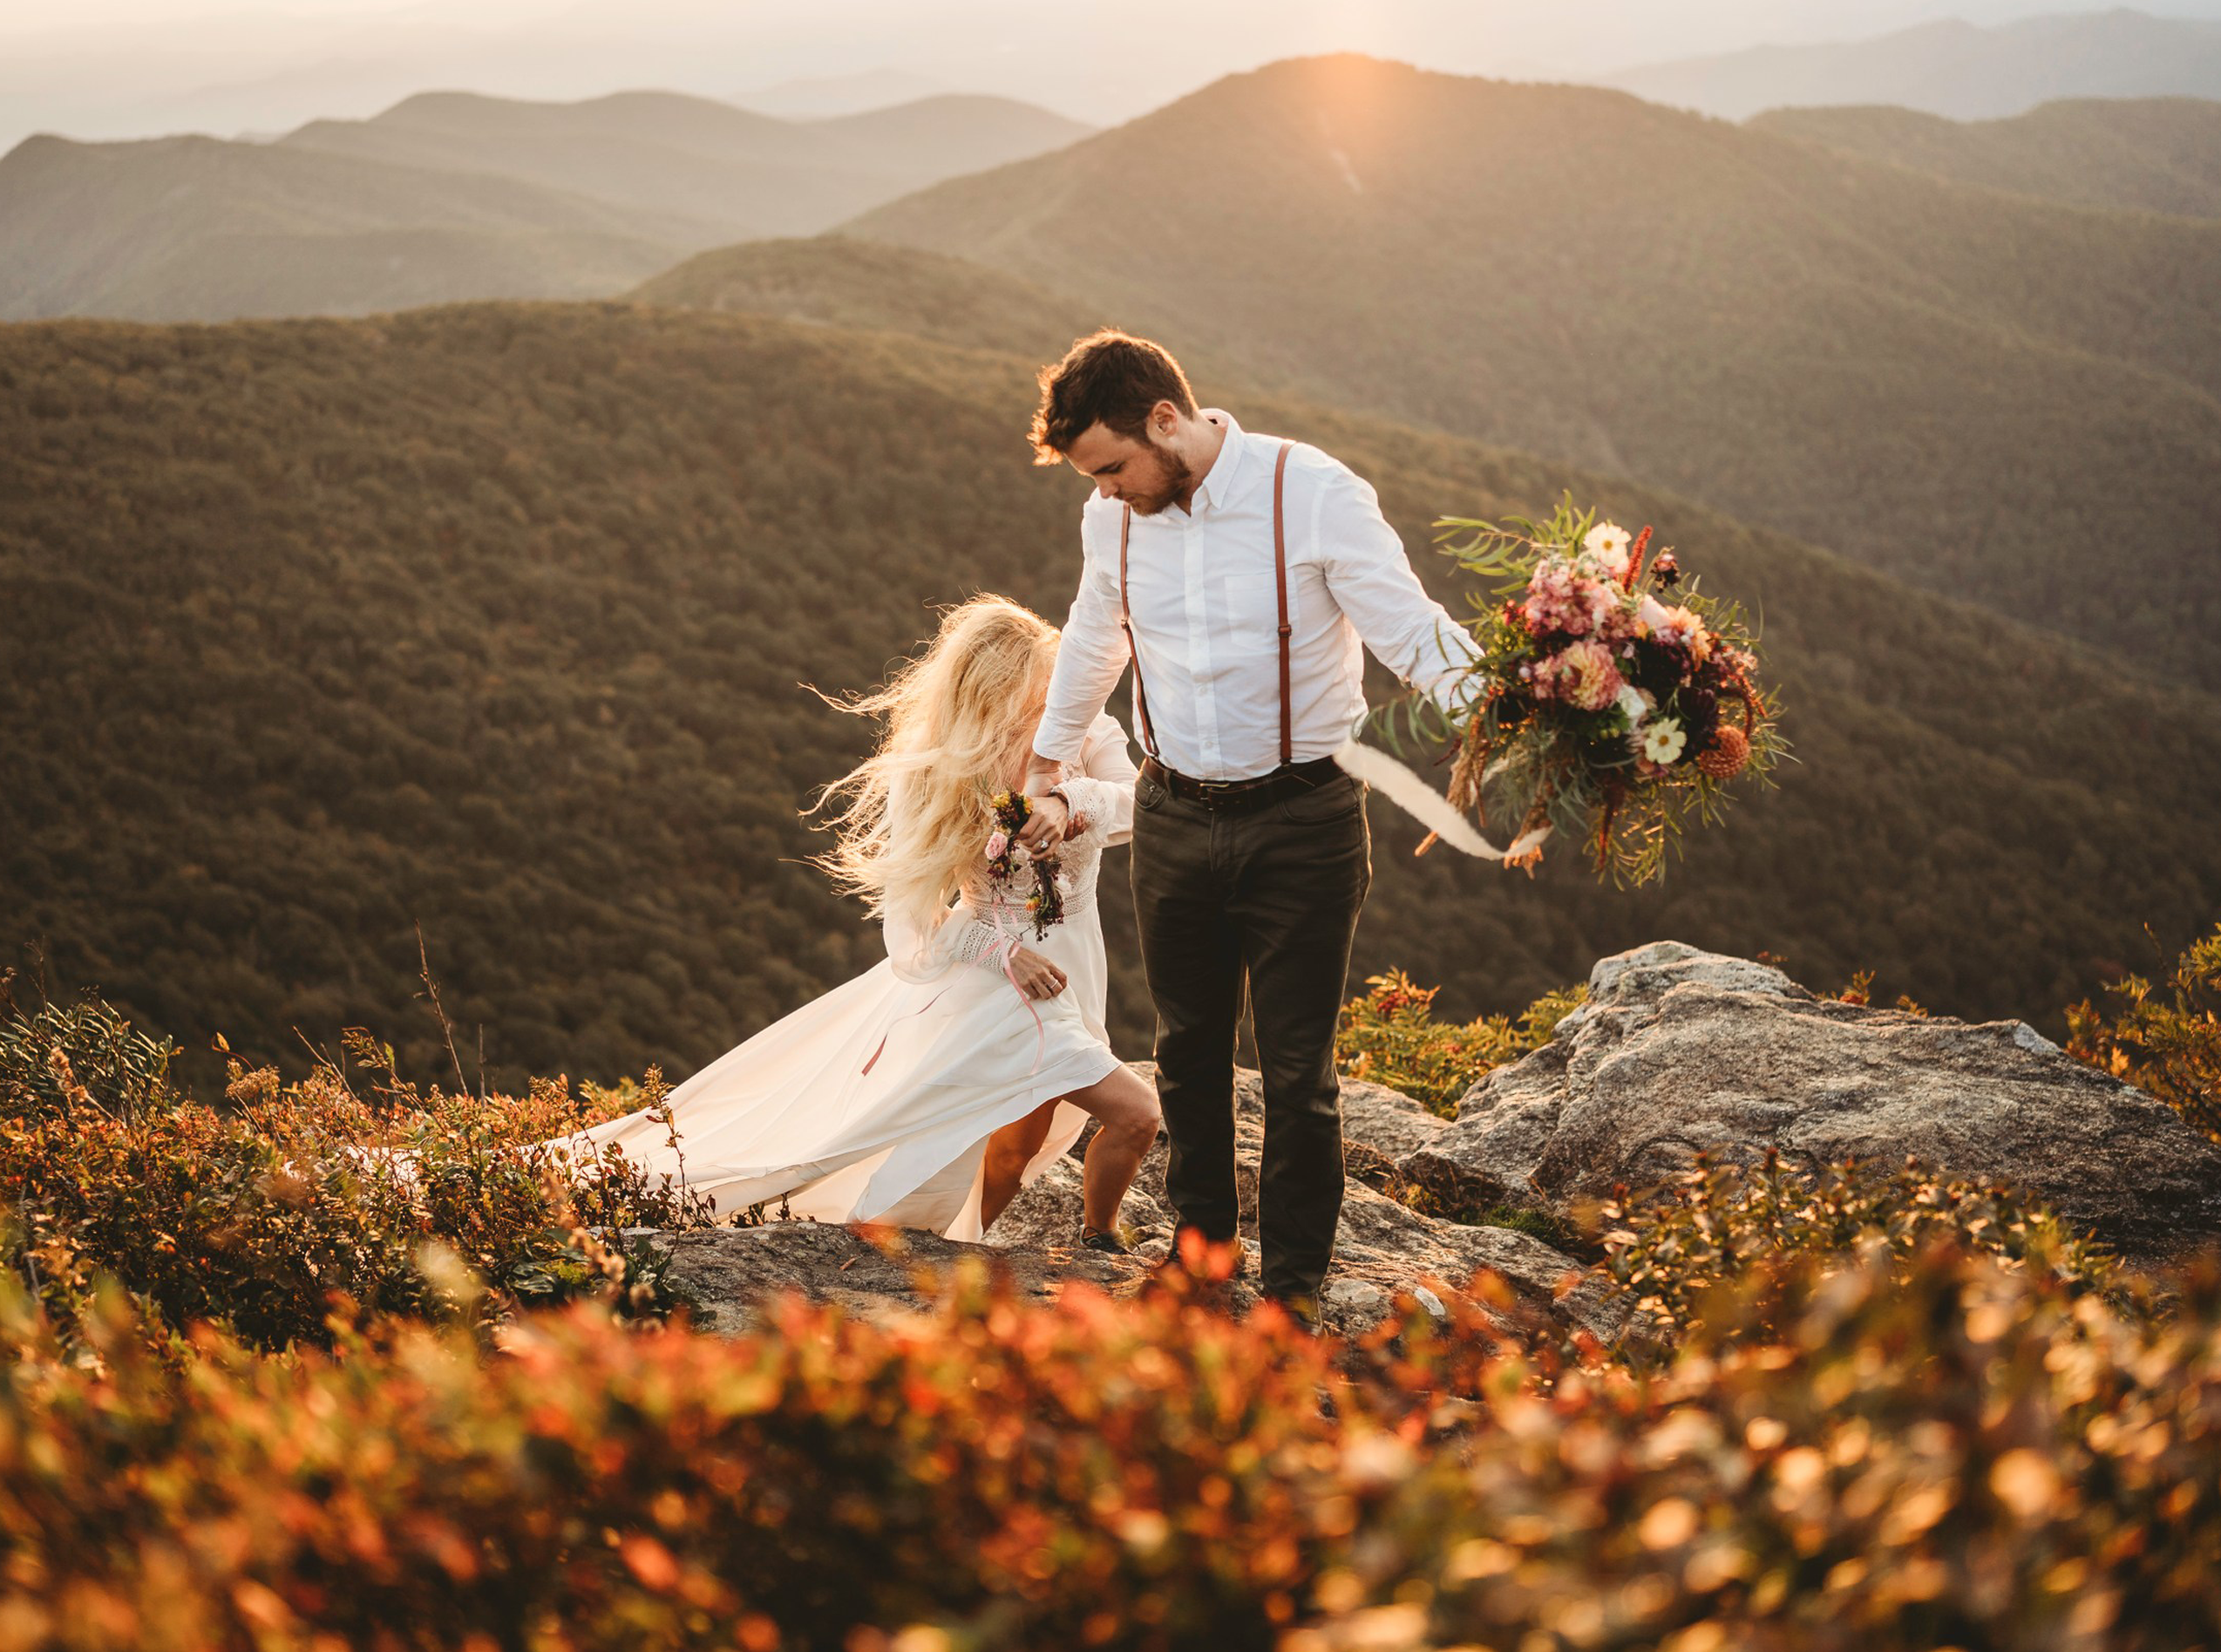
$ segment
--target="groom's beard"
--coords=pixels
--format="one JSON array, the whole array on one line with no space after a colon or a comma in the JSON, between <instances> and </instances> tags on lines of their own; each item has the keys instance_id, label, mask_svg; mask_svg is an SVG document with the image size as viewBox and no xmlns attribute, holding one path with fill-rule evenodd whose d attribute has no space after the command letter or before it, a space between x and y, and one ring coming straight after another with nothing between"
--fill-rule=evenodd
<instances>
[{"instance_id":1,"label":"groom's beard","mask_svg":"<svg viewBox=\"0 0 2221 1652\"><path fill-rule=\"evenodd\" d=\"M1146 444L1158 459L1163 475L1158 488L1149 493L1129 496L1126 502L1137 515L1155 516L1192 489L1192 470L1180 455L1151 439Z\"/></svg>"}]
</instances>

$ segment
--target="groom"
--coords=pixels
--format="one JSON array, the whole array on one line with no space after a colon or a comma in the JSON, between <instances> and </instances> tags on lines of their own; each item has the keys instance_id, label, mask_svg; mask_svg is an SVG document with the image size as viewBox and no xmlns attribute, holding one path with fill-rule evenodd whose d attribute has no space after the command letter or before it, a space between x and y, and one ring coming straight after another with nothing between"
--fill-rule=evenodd
<instances>
[{"instance_id":1,"label":"groom","mask_svg":"<svg viewBox=\"0 0 2221 1652\"><path fill-rule=\"evenodd\" d=\"M1236 1030L1246 987L1263 1082L1265 1125L1258 1215L1266 1292L1311 1322L1332 1253L1345 1182L1334 1039L1356 921L1371 879L1364 788L1332 760L1364 713L1362 642L1402 678L1443 696L1472 655L1468 636L1423 592L1369 485L1319 450L1244 432L1229 413L1199 407L1178 363L1156 343L1108 330L1081 340L1042 377L1032 436L1038 464L1068 463L1096 486L1082 516L1083 566L1026 780L1039 811L1026 830L1033 844L1053 842L1070 817L1054 785L1122 675L1132 669L1134 724L1146 757L1137 785L1131 871L1143 961L1158 1019L1158 1085L1171 1144L1166 1189L1180 1226L1222 1244L1238 1237L1233 1083Z\"/></svg>"}]
</instances>

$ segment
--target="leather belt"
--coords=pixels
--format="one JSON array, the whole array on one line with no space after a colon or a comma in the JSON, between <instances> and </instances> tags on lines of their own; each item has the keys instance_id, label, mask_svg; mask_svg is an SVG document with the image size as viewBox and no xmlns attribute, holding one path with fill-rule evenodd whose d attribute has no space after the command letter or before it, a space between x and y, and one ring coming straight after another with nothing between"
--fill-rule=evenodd
<instances>
[{"instance_id":1,"label":"leather belt","mask_svg":"<svg viewBox=\"0 0 2221 1652\"><path fill-rule=\"evenodd\" d=\"M1266 775L1238 781L1213 781L1193 778L1167 769L1153 757L1144 757L1140 774L1163 786L1171 795L1212 811L1240 812L1260 807L1319 787L1343 772L1333 757L1328 757L1283 766Z\"/></svg>"}]
</instances>

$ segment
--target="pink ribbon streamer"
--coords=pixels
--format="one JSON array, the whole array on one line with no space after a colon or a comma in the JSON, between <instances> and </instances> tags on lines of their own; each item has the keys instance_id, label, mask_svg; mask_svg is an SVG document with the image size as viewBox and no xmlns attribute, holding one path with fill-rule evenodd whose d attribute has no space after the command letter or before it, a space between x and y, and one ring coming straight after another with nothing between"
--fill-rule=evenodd
<instances>
[{"instance_id":1,"label":"pink ribbon streamer","mask_svg":"<svg viewBox=\"0 0 2221 1652\"><path fill-rule=\"evenodd\" d=\"M872 1054L864 1064L860 1071L861 1074L867 1075L876 1064L891 1038L893 1029L903 1021L927 1012L949 989L944 988L916 1011L907 1012L891 1023Z\"/></svg>"},{"instance_id":2,"label":"pink ribbon streamer","mask_svg":"<svg viewBox=\"0 0 2221 1652\"><path fill-rule=\"evenodd\" d=\"M1018 934L1004 929L1000 903L993 905L994 927L1000 939L1000 968L1036 1022L1037 1038L1036 1057L1026 1076L1030 1078L1038 1071L1045 1055L1045 1024L1037 1008L1018 981L1014 969L1015 955L1022 942ZM927 1013L949 989L945 987L924 1005L895 1019L889 1026L860 1070L860 1075L869 1075L884 1052L894 1030L903 1021Z\"/></svg>"},{"instance_id":3,"label":"pink ribbon streamer","mask_svg":"<svg viewBox=\"0 0 2221 1652\"><path fill-rule=\"evenodd\" d=\"M998 935L1002 937L1002 969L1035 1021L1037 1035L1036 1055L1026 1076L1031 1078L1039 1069L1045 1054L1045 1024L1036 1006L1018 981L1014 969L1015 955L1021 943L1019 936L1014 932L1006 932L1003 928L1002 905L998 902L993 904L995 925Z\"/></svg>"}]
</instances>

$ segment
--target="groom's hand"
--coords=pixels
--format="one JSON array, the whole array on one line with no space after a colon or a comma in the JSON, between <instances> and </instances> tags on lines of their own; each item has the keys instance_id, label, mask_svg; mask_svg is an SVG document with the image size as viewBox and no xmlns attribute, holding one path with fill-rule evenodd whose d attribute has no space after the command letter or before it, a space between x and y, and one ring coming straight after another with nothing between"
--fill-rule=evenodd
<instances>
[{"instance_id":1,"label":"groom's hand","mask_svg":"<svg viewBox=\"0 0 2221 1652\"><path fill-rule=\"evenodd\" d=\"M1051 850L1063 841L1070 811L1062 799L1049 798L1046 795L1063 777L1064 765L1043 758L1036 753L1029 756L1022 788L1033 806L1033 812L1017 835L1017 842L1032 854ZM1056 819L1053 830L1045 816L1052 812Z\"/></svg>"},{"instance_id":2,"label":"groom's hand","mask_svg":"<svg viewBox=\"0 0 2221 1652\"><path fill-rule=\"evenodd\" d=\"M1017 842L1030 853L1052 853L1065 839L1072 812L1063 798L1052 796L1032 796L1032 812L1017 835Z\"/></svg>"}]
</instances>

